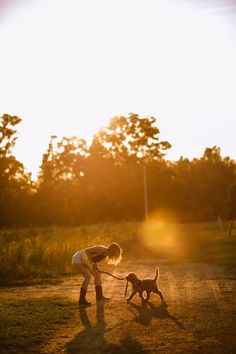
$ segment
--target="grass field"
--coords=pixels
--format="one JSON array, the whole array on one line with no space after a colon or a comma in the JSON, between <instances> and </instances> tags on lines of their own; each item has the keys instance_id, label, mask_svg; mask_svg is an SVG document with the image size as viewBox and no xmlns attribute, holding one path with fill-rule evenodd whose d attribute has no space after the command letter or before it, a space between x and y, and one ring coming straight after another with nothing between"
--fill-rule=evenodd
<instances>
[{"instance_id":1,"label":"grass field","mask_svg":"<svg viewBox=\"0 0 236 354\"><path fill-rule=\"evenodd\" d=\"M72 317L74 310L74 303L64 298L59 298L55 297L51 298L32 298L28 297L18 299L14 299L10 298L1 299L0 312L0 321L1 325L0 340L0 352L5 354L12 353L17 353L38 352L38 347L42 343L46 341L57 332L59 326L63 325Z\"/></svg>"},{"instance_id":2,"label":"grass field","mask_svg":"<svg viewBox=\"0 0 236 354\"><path fill-rule=\"evenodd\" d=\"M156 257L167 258L169 262L174 263L189 261L204 261L231 265L235 264L236 237L229 238L227 232L227 224L224 231L219 231L215 223L183 224L153 222L147 223L136 223L102 224L83 226L76 228L60 228L56 227L4 230L0 230L0 284L31 282L39 281L46 278L55 277L71 273L71 256L79 249L96 244L107 244L113 241L119 242L124 251L123 256L124 260L138 257L147 258Z\"/></svg>"},{"instance_id":3,"label":"grass field","mask_svg":"<svg viewBox=\"0 0 236 354\"><path fill-rule=\"evenodd\" d=\"M215 223L185 224L172 224L156 222L144 223L103 224L64 229L60 228L36 229L2 230L0 234L1 259L0 326L0 353L59 353L63 351L67 353L198 353L231 353L235 352L236 324L236 236L229 238L226 225L223 231L218 230ZM166 301L163 305L153 294L149 304L143 307L137 296L131 304L126 304L124 298L125 282L103 275L104 292L113 298L106 304L95 304L93 282L89 286L88 298L94 304L90 307L82 310L77 306L78 294L81 278L71 272L70 263L72 254L80 248L97 243L107 244L112 241L119 242L124 250L122 263L116 267L107 265L103 262L100 266L117 275L124 275L131 271L137 272L140 277L152 277L157 265L160 269L160 286ZM28 286L21 285L28 282Z\"/></svg>"}]
</instances>

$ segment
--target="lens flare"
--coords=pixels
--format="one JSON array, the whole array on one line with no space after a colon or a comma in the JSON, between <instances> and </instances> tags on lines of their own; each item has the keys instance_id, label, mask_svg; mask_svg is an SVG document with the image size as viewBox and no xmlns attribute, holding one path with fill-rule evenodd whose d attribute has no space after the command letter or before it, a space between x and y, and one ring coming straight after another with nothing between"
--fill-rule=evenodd
<instances>
[{"instance_id":1,"label":"lens flare","mask_svg":"<svg viewBox=\"0 0 236 354\"><path fill-rule=\"evenodd\" d=\"M166 258L170 259L171 258L176 261L182 259L185 253L183 241L181 235L181 225L176 222L177 221L173 222L173 217L170 218L170 214L163 213L150 216L149 220L142 224L140 231L140 235L142 246L155 256Z\"/></svg>"}]
</instances>

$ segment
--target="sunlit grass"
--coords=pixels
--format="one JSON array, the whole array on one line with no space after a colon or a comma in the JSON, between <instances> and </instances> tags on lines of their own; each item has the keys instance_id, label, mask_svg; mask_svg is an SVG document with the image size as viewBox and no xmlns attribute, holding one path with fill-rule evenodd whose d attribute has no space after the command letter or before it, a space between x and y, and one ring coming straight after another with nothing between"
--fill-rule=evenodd
<instances>
[{"instance_id":1,"label":"sunlit grass","mask_svg":"<svg viewBox=\"0 0 236 354\"><path fill-rule=\"evenodd\" d=\"M154 258L163 259L171 263L182 262L213 262L221 264L236 264L236 236L229 237L226 224L223 231L218 230L216 223L207 223L185 224L174 223L167 220L159 220L151 219L148 223L110 223L84 226L73 228L61 228L57 227L45 228L36 228L5 230L0 231L0 280L1 284L12 282L20 282L24 279L35 281L35 279L54 277L72 273L71 257L79 249L96 244L108 244L113 241L118 242L123 249L123 262L132 259Z\"/></svg>"},{"instance_id":2,"label":"sunlit grass","mask_svg":"<svg viewBox=\"0 0 236 354\"><path fill-rule=\"evenodd\" d=\"M169 263L194 262L207 262L228 265L236 264L236 240L235 236L231 237L228 236L228 224L225 222L224 230L220 230L215 223L195 223L189 224L171 223L167 221L156 221L152 219L141 226L140 240L144 247L149 250L151 256L167 257Z\"/></svg>"},{"instance_id":3,"label":"sunlit grass","mask_svg":"<svg viewBox=\"0 0 236 354\"><path fill-rule=\"evenodd\" d=\"M135 229L133 224L125 223L123 224L102 224L83 226L75 228L62 228L58 227L44 228L32 228L24 229L4 230L0 232L0 279L1 283L8 282L12 279L18 280L26 278L47 277L55 276L59 274L67 274L72 271L71 264L72 255L78 250L96 244L108 244L113 241L119 242L124 249L131 238L136 240L137 228Z\"/></svg>"}]
</instances>

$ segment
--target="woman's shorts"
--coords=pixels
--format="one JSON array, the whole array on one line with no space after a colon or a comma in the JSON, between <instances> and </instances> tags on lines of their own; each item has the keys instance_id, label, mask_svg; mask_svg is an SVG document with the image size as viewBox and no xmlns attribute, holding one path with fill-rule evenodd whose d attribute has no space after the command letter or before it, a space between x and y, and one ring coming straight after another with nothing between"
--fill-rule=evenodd
<instances>
[{"instance_id":1,"label":"woman's shorts","mask_svg":"<svg viewBox=\"0 0 236 354\"><path fill-rule=\"evenodd\" d=\"M85 265L91 272L93 270L93 266L89 259L87 254L85 250L80 250L82 251L78 251L72 258L72 265L81 264Z\"/></svg>"}]
</instances>

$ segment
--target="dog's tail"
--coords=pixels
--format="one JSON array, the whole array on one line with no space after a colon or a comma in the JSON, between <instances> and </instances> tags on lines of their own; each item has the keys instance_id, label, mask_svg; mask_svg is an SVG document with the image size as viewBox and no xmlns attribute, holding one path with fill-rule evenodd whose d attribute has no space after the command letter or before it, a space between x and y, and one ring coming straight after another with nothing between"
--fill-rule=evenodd
<instances>
[{"instance_id":1,"label":"dog's tail","mask_svg":"<svg viewBox=\"0 0 236 354\"><path fill-rule=\"evenodd\" d=\"M155 281L157 281L159 278L159 268L156 269L156 274L154 280Z\"/></svg>"}]
</instances>

